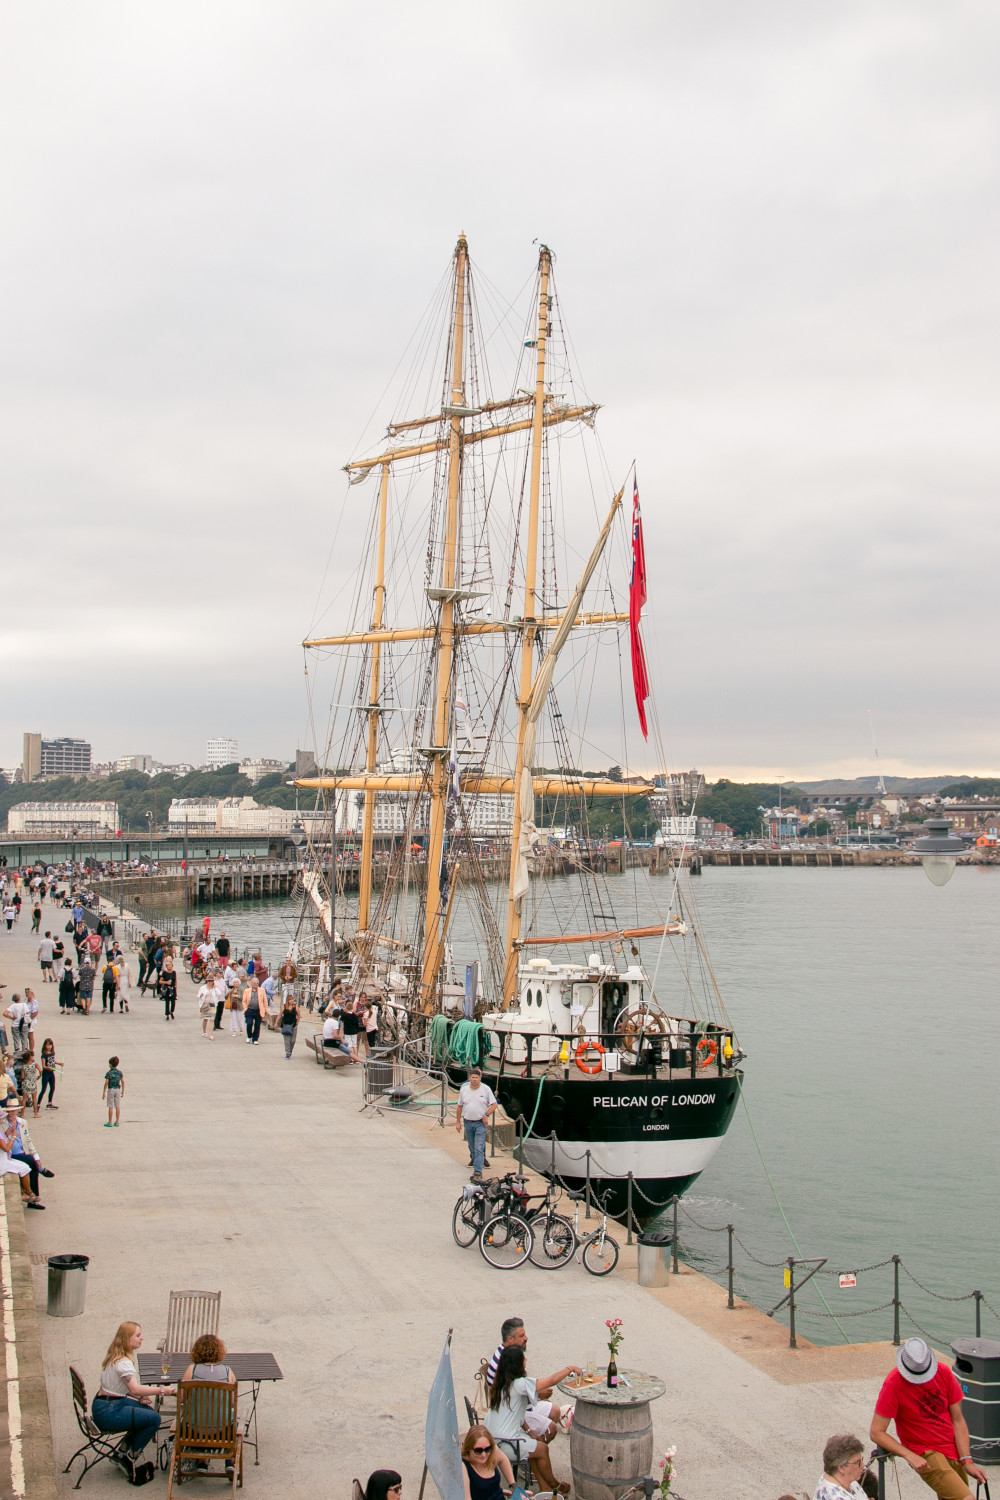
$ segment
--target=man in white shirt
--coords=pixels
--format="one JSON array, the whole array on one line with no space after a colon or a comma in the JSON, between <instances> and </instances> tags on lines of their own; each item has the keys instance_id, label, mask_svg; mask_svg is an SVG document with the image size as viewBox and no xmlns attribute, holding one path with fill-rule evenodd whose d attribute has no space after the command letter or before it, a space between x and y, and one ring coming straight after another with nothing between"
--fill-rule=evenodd
<instances>
[{"instance_id":1,"label":"man in white shirt","mask_svg":"<svg viewBox=\"0 0 1000 1500\"><path fill-rule=\"evenodd\" d=\"M482 1182L482 1174L485 1163L486 1122L496 1110L498 1101L489 1087L482 1083L481 1067L473 1066L468 1072L468 1081L461 1086L456 1111L456 1131L462 1132L463 1126L473 1168L472 1182Z\"/></svg>"}]
</instances>

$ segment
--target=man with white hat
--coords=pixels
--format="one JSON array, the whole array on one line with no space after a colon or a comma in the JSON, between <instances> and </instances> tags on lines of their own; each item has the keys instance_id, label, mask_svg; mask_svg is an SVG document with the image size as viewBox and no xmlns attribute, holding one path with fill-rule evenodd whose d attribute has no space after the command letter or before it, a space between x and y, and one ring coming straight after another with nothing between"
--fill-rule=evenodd
<instances>
[{"instance_id":1,"label":"man with white hat","mask_svg":"<svg viewBox=\"0 0 1000 1500\"><path fill-rule=\"evenodd\" d=\"M897 1351L897 1368L886 1377L877 1400L870 1432L871 1440L888 1452L904 1459L941 1500L971 1500L968 1476L985 1483L987 1476L971 1459L969 1430L962 1411L962 1388L950 1368L941 1365L929 1345L921 1338L910 1338ZM888 1424L894 1419L897 1437L888 1434Z\"/></svg>"}]
</instances>

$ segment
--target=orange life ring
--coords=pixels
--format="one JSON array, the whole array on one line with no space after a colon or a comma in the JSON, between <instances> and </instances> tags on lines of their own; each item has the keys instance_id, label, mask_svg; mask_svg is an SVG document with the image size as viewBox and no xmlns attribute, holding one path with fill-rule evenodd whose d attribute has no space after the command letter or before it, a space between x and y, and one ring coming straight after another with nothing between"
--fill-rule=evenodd
<instances>
[{"instance_id":1,"label":"orange life ring","mask_svg":"<svg viewBox=\"0 0 1000 1500\"><path fill-rule=\"evenodd\" d=\"M603 1061L605 1054L605 1048L598 1042L591 1042L583 1040L578 1045L575 1051L574 1060L579 1070L586 1074L597 1074L603 1070ZM599 1061L594 1065L587 1064L581 1059L588 1054L595 1051L600 1054Z\"/></svg>"},{"instance_id":2,"label":"orange life ring","mask_svg":"<svg viewBox=\"0 0 1000 1500\"><path fill-rule=\"evenodd\" d=\"M718 1047L715 1040L704 1036L697 1046L696 1051L697 1067L702 1070L710 1066L716 1060L718 1053Z\"/></svg>"}]
</instances>

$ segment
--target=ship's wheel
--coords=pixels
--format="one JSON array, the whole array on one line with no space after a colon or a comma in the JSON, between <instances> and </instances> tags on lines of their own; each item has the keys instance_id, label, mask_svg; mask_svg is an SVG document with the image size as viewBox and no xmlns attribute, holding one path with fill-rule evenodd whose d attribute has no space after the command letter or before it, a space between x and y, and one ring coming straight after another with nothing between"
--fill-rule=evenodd
<instances>
[{"instance_id":1,"label":"ship's wheel","mask_svg":"<svg viewBox=\"0 0 1000 1500\"><path fill-rule=\"evenodd\" d=\"M615 1027L621 1038L623 1049L630 1053L635 1052L639 1036L652 1034L667 1035L666 1019L657 1013L642 1009L623 1015Z\"/></svg>"}]
</instances>

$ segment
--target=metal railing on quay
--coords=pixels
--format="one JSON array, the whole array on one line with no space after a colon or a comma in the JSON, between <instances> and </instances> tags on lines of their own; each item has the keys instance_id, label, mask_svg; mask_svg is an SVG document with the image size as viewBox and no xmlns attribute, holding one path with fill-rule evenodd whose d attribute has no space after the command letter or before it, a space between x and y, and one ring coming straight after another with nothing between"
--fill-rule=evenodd
<instances>
[{"instance_id":1,"label":"metal railing on quay","mask_svg":"<svg viewBox=\"0 0 1000 1500\"><path fill-rule=\"evenodd\" d=\"M836 1276L843 1290L859 1286L859 1279L892 1267L892 1295L875 1306L839 1311L810 1309L808 1316L832 1319L869 1317L892 1309L892 1344L898 1347L902 1341L902 1318L937 1347L945 1341L925 1330L902 1300L900 1292L900 1274L914 1283L925 1295L944 1303L974 1302L973 1322L975 1338L981 1337L983 1307L1000 1323L1000 1314L979 1288L958 1295L937 1292L915 1276L896 1253L870 1265L835 1270L828 1265L829 1257L786 1256L776 1260L763 1259L752 1251L739 1236L733 1224L709 1225L696 1218L676 1194L660 1202L650 1198L635 1180L634 1172L619 1175L606 1169L589 1148L577 1157L581 1164L586 1217L609 1212L606 1205L609 1194L598 1189L593 1179L626 1183L627 1207L624 1215L609 1215L624 1221L629 1246L643 1230L635 1209L636 1202L671 1214L670 1258L672 1275L679 1274L682 1255L681 1216L702 1233L727 1235L726 1258L705 1267L705 1274L726 1276L727 1310L736 1309L736 1282L740 1284L739 1298L770 1318L787 1306L789 1317L789 1348L797 1348L796 1323L797 1295L812 1277ZM736 1245L756 1267L783 1271L783 1296L769 1309L754 1301L737 1269ZM545 1175L567 1191L575 1191L556 1168L557 1137L554 1132L534 1140L550 1142L551 1156ZM532 1134L529 1123L521 1113L515 1121L517 1137L514 1154L524 1171L524 1143ZM564 1159L567 1155L564 1146L559 1152Z\"/></svg>"},{"instance_id":2,"label":"metal railing on quay","mask_svg":"<svg viewBox=\"0 0 1000 1500\"><path fill-rule=\"evenodd\" d=\"M437 1112L439 1124L444 1125L446 1115L453 1107L451 1084L446 1070L424 1066L406 1059L402 1044L391 1048L380 1048L362 1064L363 1111L373 1106L378 1112L383 1108L412 1111L420 1110Z\"/></svg>"}]
</instances>

